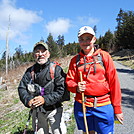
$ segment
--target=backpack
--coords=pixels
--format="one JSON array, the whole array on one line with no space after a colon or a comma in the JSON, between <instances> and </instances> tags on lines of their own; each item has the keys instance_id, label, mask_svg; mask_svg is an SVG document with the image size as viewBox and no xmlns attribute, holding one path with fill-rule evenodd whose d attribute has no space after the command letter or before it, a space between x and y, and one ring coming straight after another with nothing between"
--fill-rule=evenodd
<instances>
[{"instance_id":1,"label":"backpack","mask_svg":"<svg viewBox=\"0 0 134 134\"><path fill-rule=\"evenodd\" d=\"M54 82L55 76L54 78L55 70L56 66L59 65L59 66L61 65L57 62L50 62L49 75L50 73L51 80L46 84L44 88L46 87L53 82ZM70 99L70 93L67 89L66 82L65 85L64 93L61 100L60 101L60 102L69 101ZM34 65L31 69L31 74L33 80L34 78ZM66 79L66 73L64 73L65 77Z\"/></svg>"},{"instance_id":2,"label":"backpack","mask_svg":"<svg viewBox=\"0 0 134 134\"><path fill-rule=\"evenodd\" d=\"M61 102L68 101L70 100L70 92L68 91L66 83L65 82L65 87L63 96L61 100ZM50 65L50 75L53 81L55 72L56 65L60 65L56 62L51 62ZM64 73L65 77L66 79L66 73Z\"/></svg>"}]
</instances>

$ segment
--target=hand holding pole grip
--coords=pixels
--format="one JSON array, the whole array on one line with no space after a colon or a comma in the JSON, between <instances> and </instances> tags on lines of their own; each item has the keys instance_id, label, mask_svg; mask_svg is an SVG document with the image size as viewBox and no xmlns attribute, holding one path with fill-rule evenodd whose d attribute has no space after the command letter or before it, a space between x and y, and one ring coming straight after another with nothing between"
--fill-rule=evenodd
<instances>
[{"instance_id":1,"label":"hand holding pole grip","mask_svg":"<svg viewBox=\"0 0 134 134\"><path fill-rule=\"evenodd\" d=\"M86 112L85 101L84 92L82 92L82 105L84 118L84 122L86 131L86 134L88 134L88 127L86 117ZM83 81L82 72L80 70L79 74L80 72L80 81L82 82Z\"/></svg>"}]
</instances>

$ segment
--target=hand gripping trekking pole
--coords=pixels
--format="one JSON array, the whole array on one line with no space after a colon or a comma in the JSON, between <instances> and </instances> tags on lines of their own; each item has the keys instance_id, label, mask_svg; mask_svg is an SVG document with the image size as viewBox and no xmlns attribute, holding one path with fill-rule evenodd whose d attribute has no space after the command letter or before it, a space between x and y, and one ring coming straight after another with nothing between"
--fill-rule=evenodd
<instances>
[{"instance_id":1,"label":"hand gripping trekking pole","mask_svg":"<svg viewBox=\"0 0 134 134\"><path fill-rule=\"evenodd\" d=\"M82 105L84 118L84 122L86 131L86 134L88 134L88 128L86 116L86 112L85 101L84 92L82 92ZM83 80L82 76L82 72L80 70L80 79L81 83Z\"/></svg>"}]
</instances>

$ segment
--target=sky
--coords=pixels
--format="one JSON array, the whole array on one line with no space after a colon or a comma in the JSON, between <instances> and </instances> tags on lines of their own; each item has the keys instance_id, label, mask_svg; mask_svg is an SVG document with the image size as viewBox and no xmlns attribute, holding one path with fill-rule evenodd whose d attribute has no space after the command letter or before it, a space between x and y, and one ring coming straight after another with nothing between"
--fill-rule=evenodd
<instances>
[{"instance_id":1,"label":"sky","mask_svg":"<svg viewBox=\"0 0 134 134\"><path fill-rule=\"evenodd\" d=\"M43 38L45 42L50 32L56 41L58 35L63 35L65 40L65 44L69 43L78 42L77 35L79 28L83 26L87 25L93 28L96 24L97 29L96 34L97 39L100 35L102 36L109 30L112 32L114 32L117 25L116 19L121 8L125 11L134 11L134 0L0 0L0 57L6 49L6 39L8 39L9 51L10 57L15 53L15 49L21 45L23 52L32 52L34 44L39 41Z\"/></svg>"}]
</instances>

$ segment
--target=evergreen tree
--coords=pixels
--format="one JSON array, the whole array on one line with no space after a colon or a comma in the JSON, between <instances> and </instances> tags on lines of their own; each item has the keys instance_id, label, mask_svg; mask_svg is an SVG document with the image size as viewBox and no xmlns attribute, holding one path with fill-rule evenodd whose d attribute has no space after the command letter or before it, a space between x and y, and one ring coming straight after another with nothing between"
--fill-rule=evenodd
<instances>
[{"instance_id":1,"label":"evergreen tree","mask_svg":"<svg viewBox=\"0 0 134 134\"><path fill-rule=\"evenodd\" d=\"M78 53L79 51L80 53L80 48L79 44L74 42L75 43L68 43L68 44L64 46L64 51L66 54L67 55L74 55Z\"/></svg>"},{"instance_id":2,"label":"evergreen tree","mask_svg":"<svg viewBox=\"0 0 134 134\"><path fill-rule=\"evenodd\" d=\"M111 47L111 42L113 38L113 35L111 31L109 29L105 34L103 38L103 46L104 48L103 49L107 50L105 51L110 51Z\"/></svg>"},{"instance_id":3,"label":"evergreen tree","mask_svg":"<svg viewBox=\"0 0 134 134\"><path fill-rule=\"evenodd\" d=\"M50 34L52 33L50 33L47 39L46 43L48 44L49 50L51 54L51 58L55 57L59 57L59 49L57 44L54 40L52 35Z\"/></svg>"},{"instance_id":4,"label":"evergreen tree","mask_svg":"<svg viewBox=\"0 0 134 134\"><path fill-rule=\"evenodd\" d=\"M63 51L64 43L64 36L59 35L57 41L56 42L59 48L59 56L61 57L65 56L64 49Z\"/></svg>"},{"instance_id":5,"label":"evergreen tree","mask_svg":"<svg viewBox=\"0 0 134 134\"><path fill-rule=\"evenodd\" d=\"M57 44L61 47L59 48L63 48L64 44L64 36L62 35L63 36L59 35L57 40Z\"/></svg>"},{"instance_id":6,"label":"evergreen tree","mask_svg":"<svg viewBox=\"0 0 134 134\"><path fill-rule=\"evenodd\" d=\"M97 32L97 29L96 24L93 28L93 29L96 35Z\"/></svg>"},{"instance_id":7,"label":"evergreen tree","mask_svg":"<svg viewBox=\"0 0 134 134\"><path fill-rule=\"evenodd\" d=\"M4 51L2 55L2 59L6 59L6 51Z\"/></svg>"},{"instance_id":8,"label":"evergreen tree","mask_svg":"<svg viewBox=\"0 0 134 134\"><path fill-rule=\"evenodd\" d=\"M100 48L104 49L103 48L103 38L100 34L100 37L96 40L96 44L98 44Z\"/></svg>"},{"instance_id":9,"label":"evergreen tree","mask_svg":"<svg viewBox=\"0 0 134 134\"><path fill-rule=\"evenodd\" d=\"M110 51L113 47L113 42L114 38L112 37L114 37L111 31L109 29L105 34L104 36L100 36L98 40L97 41L99 45L103 50Z\"/></svg>"},{"instance_id":10,"label":"evergreen tree","mask_svg":"<svg viewBox=\"0 0 134 134\"><path fill-rule=\"evenodd\" d=\"M119 13L116 19L117 20L117 24L118 24L116 28L117 28L116 35L115 33L116 37L116 44L119 49L125 48L125 49L127 48L132 49L130 48L134 48L134 44L133 46L134 42L133 38L134 36L134 12L132 11L123 11L121 8L119 12Z\"/></svg>"},{"instance_id":11,"label":"evergreen tree","mask_svg":"<svg viewBox=\"0 0 134 134\"><path fill-rule=\"evenodd\" d=\"M23 52L20 44L19 47L15 48L15 52L16 51L14 55L16 58L20 58L21 55L23 55Z\"/></svg>"}]
</instances>

